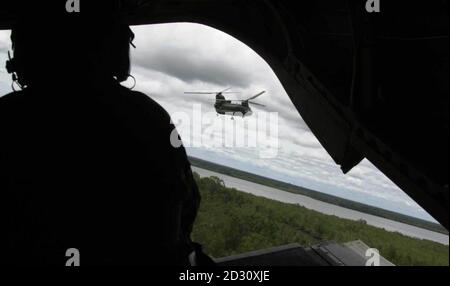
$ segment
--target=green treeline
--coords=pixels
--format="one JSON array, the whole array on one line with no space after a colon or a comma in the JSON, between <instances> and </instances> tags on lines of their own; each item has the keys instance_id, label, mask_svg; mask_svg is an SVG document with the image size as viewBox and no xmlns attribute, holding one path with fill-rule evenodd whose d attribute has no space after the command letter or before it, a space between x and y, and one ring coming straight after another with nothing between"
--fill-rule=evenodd
<instances>
[{"instance_id":1,"label":"green treeline","mask_svg":"<svg viewBox=\"0 0 450 286\"><path fill-rule=\"evenodd\" d=\"M346 208L381 217L426 229L444 234L448 234L448 232L445 228L438 224L417 218L405 215L387 210L338 197L312 190L264 177L254 174L217 164L199 159L191 157L189 159L192 165L201 168L247 181L263 185L291 193L303 195L324 202L340 206Z\"/></svg>"},{"instance_id":2,"label":"green treeline","mask_svg":"<svg viewBox=\"0 0 450 286\"><path fill-rule=\"evenodd\" d=\"M449 265L449 247L435 242L411 238L398 233L394 233L368 225L363 221L353 221L327 215L296 205L286 204L240 192L234 189L226 188L223 182L218 178L200 178L199 174L194 174L202 196L201 206L193 233L193 239L204 245L206 253L214 257L221 257L288 244L296 242L304 246L309 246L326 241L347 242L360 239L370 246L379 249L381 254L396 265Z\"/></svg>"}]
</instances>

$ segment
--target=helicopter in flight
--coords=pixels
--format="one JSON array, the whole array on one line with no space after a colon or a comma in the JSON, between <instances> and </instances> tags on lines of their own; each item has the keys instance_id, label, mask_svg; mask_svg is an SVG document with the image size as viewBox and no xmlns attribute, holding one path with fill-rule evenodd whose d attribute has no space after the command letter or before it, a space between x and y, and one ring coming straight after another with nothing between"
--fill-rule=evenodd
<instances>
[{"instance_id":1,"label":"helicopter in flight","mask_svg":"<svg viewBox=\"0 0 450 286\"><path fill-rule=\"evenodd\" d=\"M214 106L218 115L232 115L232 120L236 114L243 117L250 116L254 113L253 112L249 105L253 105L262 107L266 107L266 106L252 101L267 92L263 91L245 100L228 100L225 98L225 94L235 94L239 92L232 92L228 91L232 88L228 88L223 91L219 92L185 92L185 94L206 95L216 95L216 101Z\"/></svg>"}]
</instances>

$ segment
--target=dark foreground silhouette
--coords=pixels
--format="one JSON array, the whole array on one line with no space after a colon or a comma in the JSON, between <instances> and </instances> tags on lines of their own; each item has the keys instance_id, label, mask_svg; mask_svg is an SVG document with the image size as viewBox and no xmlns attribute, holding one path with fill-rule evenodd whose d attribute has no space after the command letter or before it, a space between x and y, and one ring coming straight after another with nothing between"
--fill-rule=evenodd
<instances>
[{"instance_id":1,"label":"dark foreground silhouette","mask_svg":"<svg viewBox=\"0 0 450 286\"><path fill-rule=\"evenodd\" d=\"M1 223L0 246L2 257L0 264L39 265L66 265L66 251L70 248L79 249L81 265L110 264L132 264L189 265L188 256L194 249L190 236L200 199L184 149L171 147L170 135L174 128L166 111L147 96L120 86L119 82L127 78L129 67L129 46L133 36L128 26L113 18L96 21L78 22L64 18L58 22L45 22L22 21L13 29L14 60L9 62L9 71L17 73L18 83L25 88L0 98L0 217Z\"/></svg>"}]
</instances>

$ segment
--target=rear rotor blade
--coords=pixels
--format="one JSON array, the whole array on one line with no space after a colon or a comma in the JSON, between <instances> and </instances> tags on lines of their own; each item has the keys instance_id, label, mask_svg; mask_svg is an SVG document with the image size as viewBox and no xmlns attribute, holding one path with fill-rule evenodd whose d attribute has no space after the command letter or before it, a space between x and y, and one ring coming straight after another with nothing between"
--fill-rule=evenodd
<instances>
[{"instance_id":1,"label":"rear rotor blade","mask_svg":"<svg viewBox=\"0 0 450 286\"><path fill-rule=\"evenodd\" d=\"M266 107L266 106L261 104L249 101L249 105L250 104L262 107Z\"/></svg>"},{"instance_id":2,"label":"rear rotor blade","mask_svg":"<svg viewBox=\"0 0 450 286\"><path fill-rule=\"evenodd\" d=\"M250 98L246 100L243 101L249 101L257 98L267 92L265 91L263 91Z\"/></svg>"}]
</instances>

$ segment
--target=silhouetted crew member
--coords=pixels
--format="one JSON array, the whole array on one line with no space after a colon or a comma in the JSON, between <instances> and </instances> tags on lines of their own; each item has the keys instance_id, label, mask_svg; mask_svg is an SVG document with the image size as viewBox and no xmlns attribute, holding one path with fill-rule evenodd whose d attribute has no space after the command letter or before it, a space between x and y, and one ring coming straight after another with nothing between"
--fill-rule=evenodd
<instances>
[{"instance_id":1,"label":"silhouetted crew member","mask_svg":"<svg viewBox=\"0 0 450 286\"><path fill-rule=\"evenodd\" d=\"M1 233L0 240L1 264L48 265L65 265L67 248L79 249L81 265L102 264L189 264L188 256L194 248L190 236L200 199L184 149L171 147L170 134L174 128L166 111L144 94L127 89L119 84L128 77L130 68L129 49L133 35L127 24L112 16L94 20L86 16L69 16L47 21L44 16L36 20L21 20L12 30L14 58L8 62L8 70L17 75L17 82L23 89L0 98L0 189Z\"/></svg>"}]
</instances>

